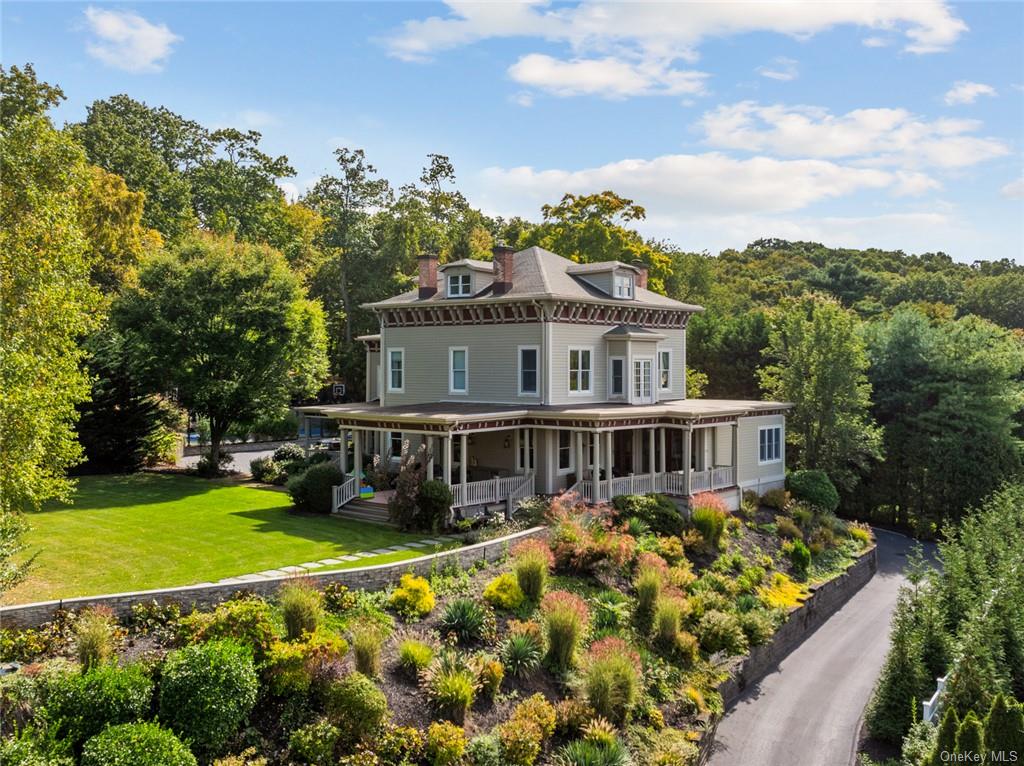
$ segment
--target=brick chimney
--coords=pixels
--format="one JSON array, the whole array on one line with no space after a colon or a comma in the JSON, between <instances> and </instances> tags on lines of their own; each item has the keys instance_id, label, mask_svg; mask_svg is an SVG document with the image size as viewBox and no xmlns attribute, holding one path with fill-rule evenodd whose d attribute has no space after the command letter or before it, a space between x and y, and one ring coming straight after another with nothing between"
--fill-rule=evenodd
<instances>
[{"instance_id":1,"label":"brick chimney","mask_svg":"<svg viewBox=\"0 0 1024 766\"><path fill-rule=\"evenodd\" d=\"M636 259L630 264L640 272L636 275L635 283L638 288L647 288L648 284L648 267L644 262L638 259Z\"/></svg>"},{"instance_id":2,"label":"brick chimney","mask_svg":"<svg viewBox=\"0 0 1024 766\"><path fill-rule=\"evenodd\" d=\"M514 249L502 243L499 243L492 248L494 274L493 295L503 295L511 290L513 282L513 259Z\"/></svg>"},{"instance_id":3,"label":"brick chimney","mask_svg":"<svg viewBox=\"0 0 1024 766\"><path fill-rule=\"evenodd\" d=\"M419 284L419 299L426 299L431 297L437 293L438 262L438 258L437 254L425 253L418 256Z\"/></svg>"}]
</instances>

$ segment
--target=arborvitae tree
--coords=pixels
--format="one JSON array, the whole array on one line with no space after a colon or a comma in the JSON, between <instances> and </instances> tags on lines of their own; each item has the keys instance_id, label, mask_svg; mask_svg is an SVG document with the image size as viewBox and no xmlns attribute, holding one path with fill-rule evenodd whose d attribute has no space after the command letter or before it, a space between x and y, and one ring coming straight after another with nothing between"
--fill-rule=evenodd
<instances>
[{"instance_id":1,"label":"arborvitae tree","mask_svg":"<svg viewBox=\"0 0 1024 766\"><path fill-rule=\"evenodd\" d=\"M956 736L960 723L956 710L952 708L947 708L941 720L936 741L936 745L929 762L929 766L945 766L948 762L948 754L955 752ZM947 754L944 759L943 754Z\"/></svg>"},{"instance_id":2,"label":"arborvitae tree","mask_svg":"<svg viewBox=\"0 0 1024 766\"><path fill-rule=\"evenodd\" d=\"M1024 759L1024 706L1015 704L1000 694L995 697L984 723L985 747L987 752L1003 752L1003 761L1009 761L1009 753L1015 753L1018 760Z\"/></svg>"},{"instance_id":3,"label":"arborvitae tree","mask_svg":"<svg viewBox=\"0 0 1024 766\"><path fill-rule=\"evenodd\" d=\"M901 592L893 619L890 649L867 711L867 724L871 734L879 739L898 745L914 722L914 700L928 696L930 680L922 658L921 645L913 620L912 592L906 589Z\"/></svg>"},{"instance_id":4,"label":"arborvitae tree","mask_svg":"<svg viewBox=\"0 0 1024 766\"><path fill-rule=\"evenodd\" d=\"M976 615L968 618L968 622L961 630L961 653L949 678L945 693L946 704L954 708L963 718L972 710L987 710L993 702L993 696L1006 688L1005 664L998 645L993 636L991 614L987 620Z\"/></svg>"},{"instance_id":5,"label":"arborvitae tree","mask_svg":"<svg viewBox=\"0 0 1024 766\"><path fill-rule=\"evenodd\" d=\"M965 755L973 757L983 752L985 745L984 729L974 712L970 711L959 726L956 737L955 754L960 755Z\"/></svg>"}]
</instances>

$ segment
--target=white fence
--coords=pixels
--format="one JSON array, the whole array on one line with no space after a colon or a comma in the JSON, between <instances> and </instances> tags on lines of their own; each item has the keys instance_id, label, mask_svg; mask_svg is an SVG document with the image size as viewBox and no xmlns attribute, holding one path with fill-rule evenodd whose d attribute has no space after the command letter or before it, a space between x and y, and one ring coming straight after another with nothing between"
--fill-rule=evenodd
<instances>
[{"instance_id":1,"label":"white fence","mask_svg":"<svg viewBox=\"0 0 1024 766\"><path fill-rule=\"evenodd\" d=\"M611 496L641 494L656 492L683 497L687 496L685 475L680 471L662 474L637 474L613 478L611 484ZM694 471L690 473L690 494L735 486L735 466L722 466L703 471ZM594 481L585 480L578 482L566 490L578 493L585 502L596 502L609 499L607 481L598 482L596 490Z\"/></svg>"},{"instance_id":2,"label":"white fence","mask_svg":"<svg viewBox=\"0 0 1024 766\"><path fill-rule=\"evenodd\" d=\"M533 474L517 475L461 484L452 484L453 502L453 507L462 507L488 504L507 500L514 494L520 495L517 499L533 494Z\"/></svg>"},{"instance_id":3,"label":"white fence","mask_svg":"<svg viewBox=\"0 0 1024 766\"><path fill-rule=\"evenodd\" d=\"M948 676L937 679L937 690L929 700L922 702L923 712L923 721L930 723L940 711L942 694L945 689Z\"/></svg>"},{"instance_id":4,"label":"white fence","mask_svg":"<svg viewBox=\"0 0 1024 766\"><path fill-rule=\"evenodd\" d=\"M353 477L347 480L342 484L333 487L333 508L335 512L357 496L359 491L357 479Z\"/></svg>"}]
</instances>

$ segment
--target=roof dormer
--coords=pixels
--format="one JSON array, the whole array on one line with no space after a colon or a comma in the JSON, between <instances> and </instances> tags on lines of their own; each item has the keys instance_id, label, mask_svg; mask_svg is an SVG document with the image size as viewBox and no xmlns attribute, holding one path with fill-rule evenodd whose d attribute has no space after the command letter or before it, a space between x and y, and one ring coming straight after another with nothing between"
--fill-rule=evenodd
<instances>
[{"instance_id":1,"label":"roof dormer","mask_svg":"<svg viewBox=\"0 0 1024 766\"><path fill-rule=\"evenodd\" d=\"M441 286L444 291L444 296L451 299L468 298L476 295L492 283L494 272L494 266L489 262L480 261L469 259L462 259L441 266L438 270L442 276L443 282Z\"/></svg>"},{"instance_id":2,"label":"roof dormer","mask_svg":"<svg viewBox=\"0 0 1024 766\"><path fill-rule=\"evenodd\" d=\"M596 263L576 264L567 269L567 273L604 293L611 298L619 300L636 300L638 288L647 288L647 266L639 261L629 264L618 261L609 261Z\"/></svg>"}]
</instances>

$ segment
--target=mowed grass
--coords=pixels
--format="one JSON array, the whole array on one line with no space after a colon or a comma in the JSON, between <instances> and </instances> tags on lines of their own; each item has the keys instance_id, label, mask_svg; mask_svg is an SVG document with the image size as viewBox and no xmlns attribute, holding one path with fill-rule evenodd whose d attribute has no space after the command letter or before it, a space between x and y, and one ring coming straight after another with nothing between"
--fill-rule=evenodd
<instances>
[{"instance_id":1,"label":"mowed grass","mask_svg":"<svg viewBox=\"0 0 1024 766\"><path fill-rule=\"evenodd\" d=\"M7 604L187 585L383 548L430 536L422 534L405 534L386 527L323 516L296 515L288 512L290 504L287 493L226 480L209 480L179 475L144 473L127 476L89 476L80 478L73 505L55 504L26 517L32 528L25 538L30 553L38 553L27 580L2 599ZM369 565L416 557L433 551L427 548L364 559L347 566Z\"/></svg>"}]
</instances>

